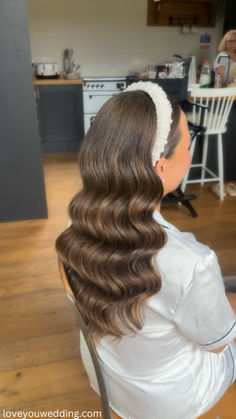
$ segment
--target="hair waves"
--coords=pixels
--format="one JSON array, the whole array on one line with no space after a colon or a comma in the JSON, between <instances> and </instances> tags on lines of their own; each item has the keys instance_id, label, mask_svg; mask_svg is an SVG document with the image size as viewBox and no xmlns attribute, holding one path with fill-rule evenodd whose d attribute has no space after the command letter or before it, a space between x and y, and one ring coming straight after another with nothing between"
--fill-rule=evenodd
<instances>
[{"instance_id":1,"label":"hair waves","mask_svg":"<svg viewBox=\"0 0 236 419\"><path fill-rule=\"evenodd\" d=\"M134 332L142 327L142 306L149 297L161 289L161 276L153 263L153 257L165 243L166 237L164 230L153 220L153 212L163 194L162 183L152 168L151 151L156 129L155 107L147 94L139 91L122 93L113 97L100 110L81 147L79 159L83 188L72 200L69 207L69 214L72 222L71 226L60 235L55 245L62 260L72 268L71 286L77 300L82 316L89 329L89 333L97 339L105 335L112 335L118 337L127 332Z\"/></svg>"}]
</instances>

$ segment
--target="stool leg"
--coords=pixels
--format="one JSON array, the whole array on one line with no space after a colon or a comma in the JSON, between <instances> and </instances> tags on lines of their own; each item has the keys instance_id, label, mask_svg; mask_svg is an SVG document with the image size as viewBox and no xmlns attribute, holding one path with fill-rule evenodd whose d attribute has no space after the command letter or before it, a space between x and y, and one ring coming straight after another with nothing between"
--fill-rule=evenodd
<instances>
[{"instance_id":1,"label":"stool leg","mask_svg":"<svg viewBox=\"0 0 236 419\"><path fill-rule=\"evenodd\" d=\"M188 178L191 167L191 163L189 167L189 168L186 173L184 177L180 186L180 187L183 193L185 191L186 185L188 182ZM192 142L190 147L191 161L192 161L194 153L196 141L196 138L194 138Z\"/></svg>"},{"instance_id":2,"label":"stool leg","mask_svg":"<svg viewBox=\"0 0 236 419\"><path fill-rule=\"evenodd\" d=\"M222 138L222 134L218 134L217 136L218 148L218 163L219 177L220 195L220 200L223 201L224 199L224 182L223 163L223 155Z\"/></svg>"},{"instance_id":3,"label":"stool leg","mask_svg":"<svg viewBox=\"0 0 236 419\"><path fill-rule=\"evenodd\" d=\"M204 183L205 175L205 171L207 160L208 144L208 135L205 135L203 139L204 142L203 147L202 163L201 178L201 185L205 184Z\"/></svg>"}]
</instances>

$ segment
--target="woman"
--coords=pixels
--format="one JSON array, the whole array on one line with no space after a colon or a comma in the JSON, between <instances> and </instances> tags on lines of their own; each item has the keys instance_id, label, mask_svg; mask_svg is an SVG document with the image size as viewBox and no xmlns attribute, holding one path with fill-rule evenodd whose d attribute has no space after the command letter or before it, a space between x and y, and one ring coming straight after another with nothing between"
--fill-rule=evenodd
<instances>
[{"instance_id":1,"label":"woman","mask_svg":"<svg viewBox=\"0 0 236 419\"><path fill-rule=\"evenodd\" d=\"M236 81L236 30L229 30L224 36L219 45L219 49L220 53L217 56L214 63L214 68L217 73L221 75L223 85L227 85L232 82Z\"/></svg>"},{"instance_id":2,"label":"woman","mask_svg":"<svg viewBox=\"0 0 236 419\"><path fill-rule=\"evenodd\" d=\"M121 417L127 419L188 419L195 418L207 410L216 402L235 379L235 348L232 341L236 334L236 317L225 294L223 283L216 256L208 247L197 242L192 234L181 232L160 215L160 205L162 196L178 187L190 163L189 145L190 139L185 116L176 104L171 105L162 89L158 86L149 82L139 82L132 85L124 92L114 96L101 108L82 145L79 158L83 188L71 202L69 209L72 224L57 240L57 250L61 259L73 268L71 285L84 319L94 340L102 364L112 409ZM82 347L82 357L93 388L98 389ZM219 354L210 352L221 350L221 345L226 345Z\"/></svg>"}]
</instances>

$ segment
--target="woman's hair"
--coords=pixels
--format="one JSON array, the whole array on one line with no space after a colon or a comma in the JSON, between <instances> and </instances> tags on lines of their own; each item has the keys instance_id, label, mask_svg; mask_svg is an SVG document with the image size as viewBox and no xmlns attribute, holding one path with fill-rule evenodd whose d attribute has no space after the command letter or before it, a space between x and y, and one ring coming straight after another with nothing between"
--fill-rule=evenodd
<instances>
[{"instance_id":1,"label":"woman's hair","mask_svg":"<svg viewBox=\"0 0 236 419\"><path fill-rule=\"evenodd\" d=\"M221 51L226 51L226 42L228 38L229 35L235 35L236 37L236 30L228 30L230 31L226 32L219 45L218 50Z\"/></svg>"},{"instance_id":2,"label":"woman's hair","mask_svg":"<svg viewBox=\"0 0 236 419\"><path fill-rule=\"evenodd\" d=\"M82 316L88 327L89 334L97 339L105 335L111 335L118 337L129 332L134 332L142 328L143 320L141 309L145 301L160 290L161 286L160 274L152 259L166 242L166 235L163 228L154 220L153 213L163 194L162 182L154 170L152 163L152 149L157 127L155 107L150 96L141 90L131 92L124 92L114 96L103 105L83 141L79 155L79 162L83 188L72 200L69 206L69 214L72 224L57 239L56 248L61 260L71 268L71 276L70 285L75 296ZM173 104L172 118L173 120L166 148L163 154L167 158L171 156L180 138L178 126L180 111L178 105Z\"/></svg>"}]
</instances>

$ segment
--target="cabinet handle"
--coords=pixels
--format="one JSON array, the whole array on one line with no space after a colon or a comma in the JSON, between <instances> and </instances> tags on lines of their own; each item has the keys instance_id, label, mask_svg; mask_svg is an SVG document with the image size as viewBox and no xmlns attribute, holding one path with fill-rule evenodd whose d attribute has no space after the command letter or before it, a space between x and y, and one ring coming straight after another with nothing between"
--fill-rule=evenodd
<instances>
[{"instance_id":1,"label":"cabinet handle","mask_svg":"<svg viewBox=\"0 0 236 419\"><path fill-rule=\"evenodd\" d=\"M110 94L104 95L100 94L102 95L96 94L98 95L89 95L89 99L92 99L94 97L103 97L108 96L109 98L113 96L114 96L114 94Z\"/></svg>"}]
</instances>

